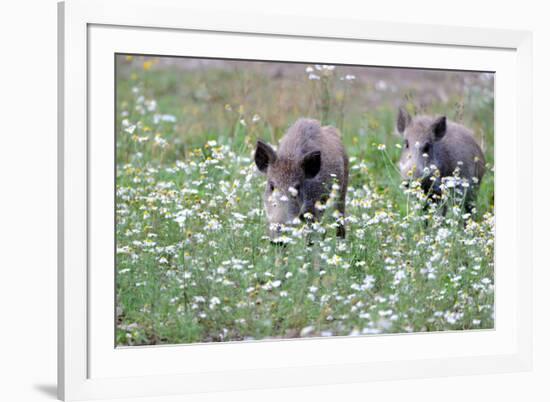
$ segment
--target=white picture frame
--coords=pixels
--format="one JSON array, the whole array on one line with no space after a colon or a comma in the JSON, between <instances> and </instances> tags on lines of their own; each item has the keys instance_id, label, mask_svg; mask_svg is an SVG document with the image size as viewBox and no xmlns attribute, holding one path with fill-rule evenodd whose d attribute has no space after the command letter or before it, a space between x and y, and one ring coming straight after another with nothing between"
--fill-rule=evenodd
<instances>
[{"instance_id":1,"label":"white picture frame","mask_svg":"<svg viewBox=\"0 0 550 402\"><path fill-rule=\"evenodd\" d=\"M529 32L345 20L324 20L299 16L232 14L215 15L188 9L178 0L70 0L59 4L59 244L58 393L63 400L150 396L324 384L530 370L532 359L531 277L532 273L532 211L531 55L532 39ZM511 139L497 144L495 155L497 171L512 179L505 183L497 178L496 325L493 331L476 331L272 342L251 342L216 345L184 345L142 348L115 348L112 333L112 270L96 267L108 267L113 248L106 233L112 229L112 183L112 137L95 134L112 132L113 64L114 52L138 53L288 60L363 63L380 65L496 71L495 106L496 137ZM369 58L359 58L357 50L369 50ZM522 146L514 146L520 135Z\"/></svg>"}]
</instances>

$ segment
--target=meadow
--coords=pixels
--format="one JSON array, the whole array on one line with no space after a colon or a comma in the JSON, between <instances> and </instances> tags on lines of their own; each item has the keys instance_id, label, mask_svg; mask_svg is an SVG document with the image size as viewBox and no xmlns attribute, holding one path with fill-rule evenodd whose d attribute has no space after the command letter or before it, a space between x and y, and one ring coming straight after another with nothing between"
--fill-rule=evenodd
<instances>
[{"instance_id":1,"label":"meadow","mask_svg":"<svg viewBox=\"0 0 550 402\"><path fill-rule=\"evenodd\" d=\"M116 342L117 346L253 340L303 337L481 329L494 328L494 259L493 78L491 74L334 66L161 58L119 55L116 62ZM274 246L269 241L262 197L266 181L254 165L253 154L257 138L275 145L292 123L302 115L339 127L350 159L350 175L345 222L348 234L343 241L334 235L338 217L332 205L339 188L334 188L321 221L287 228L282 237L286 247ZM460 195L449 189L442 204L426 204L426 197L414 182L403 183L396 168L403 140L395 132L396 110L402 104L412 113L442 114L473 129L488 163L473 214L466 214L460 203ZM443 204L449 205L446 215L441 212Z\"/></svg>"}]
</instances>

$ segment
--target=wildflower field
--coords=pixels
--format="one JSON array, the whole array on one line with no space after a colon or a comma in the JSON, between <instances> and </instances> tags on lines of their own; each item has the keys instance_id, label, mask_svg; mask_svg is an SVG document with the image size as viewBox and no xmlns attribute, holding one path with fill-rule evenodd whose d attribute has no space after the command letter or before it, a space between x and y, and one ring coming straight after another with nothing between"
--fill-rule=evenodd
<instances>
[{"instance_id":1,"label":"wildflower field","mask_svg":"<svg viewBox=\"0 0 550 402\"><path fill-rule=\"evenodd\" d=\"M116 345L166 344L453 330L494 328L494 258L493 79L491 74L296 64L214 61L118 55L117 59L116 106ZM282 237L285 247L270 244L262 197L266 181L252 161L257 138L275 145L295 119L305 116L339 127L351 162L345 221L348 236L343 240L334 236L338 217L332 205L339 188L334 186L321 221L286 228ZM403 104L413 113L444 114L472 129L485 152L487 167L473 214L466 214L456 191L449 185L441 203L428 203L416 182L403 183L395 166L401 152L402 138L395 134L396 107Z\"/></svg>"}]
</instances>

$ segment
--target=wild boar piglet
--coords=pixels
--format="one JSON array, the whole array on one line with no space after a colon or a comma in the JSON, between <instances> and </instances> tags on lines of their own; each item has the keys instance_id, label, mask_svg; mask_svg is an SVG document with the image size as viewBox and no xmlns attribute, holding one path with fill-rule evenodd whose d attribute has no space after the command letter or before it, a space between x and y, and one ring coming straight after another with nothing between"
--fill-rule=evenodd
<instances>
[{"instance_id":1,"label":"wild boar piglet","mask_svg":"<svg viewBox=\"0 0 550 402\"><path fill-rule=\"evenodd\" d=\"M313 220L319 219L322 212L316 205L317 201L325 203L335 182L339 185L339 193L336 207L343 217L345 210L345 203L348 181L348 159L338 129L328 126L321 126L317 120L302 118L294 123L280 141L277 151L267 143L258 140L254 158L259 171L265 174L267 179L264 195L264 205L269 225L269 234L272 242L278 242L284 226L295 224L309 217ZM342 223L337 230L337 236L345 237L345 229Z\"/></svg>"},{"instance_id":2,"label":"wild boar piglet","mask_svg":"<svg viewBox=\"0 0 550 402\"><path fill-rule=\"evenodd\" d=\"M460 179L458 185L466 192L465 205L469 213L474 206L477 192L485 171L485 160L482 150L470 130L462 125L448 120L445 116L434 117L428 116L418 116L412 117L403 107L398 110L397 129L404 139L399 167L403 180L416 179L420 180L423 189L426 193L441 195L441 185L445 178L453 177L457 171Z\"/></svg>"}]
</instances>

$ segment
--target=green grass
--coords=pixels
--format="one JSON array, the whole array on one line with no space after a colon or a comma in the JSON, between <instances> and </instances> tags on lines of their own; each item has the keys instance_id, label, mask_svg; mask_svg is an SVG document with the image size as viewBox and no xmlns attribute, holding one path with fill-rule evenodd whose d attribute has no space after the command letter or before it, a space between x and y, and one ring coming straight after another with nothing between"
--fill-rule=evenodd
<instances>
[{"instance_id":1,"label":"green grass","mask_svg":"<svg viewBox=\"0 0 550 402\"><path fill-rule=\"evenodd\" d=\"M457 207L442 217L437 204L425 211L421 192L404 189L395 168L401 139L394 134L395 109L391 97L403 96L410 108L417 107L415 95L406 87L369 107L376 90L364 80L340 80L347 72L344 66L321 75L321 80L309 80L304 73L276 78L260 68L205 68L184 70L143 59L119 57L117 80L117 345L162 344L298 337L493 328L493 250L494 246L493 199L493 171L489 168L481 186L475 217L465 217ZM285 248L272 246L266 238L266 222L261 201L265 180L256 170L252 160L253 145L259 137L274 144L297 117L309 116L340 127L351 163L345 240L336 239L330 201L321 224L291 229L285 234L288 243ZM421 109L428 113L443 113L475 130L482 140L490 168L493 162L493 102L482 86L472 85L467 91L452 91L446 102L432 102Z\"/></svg>"}]
</instances>

